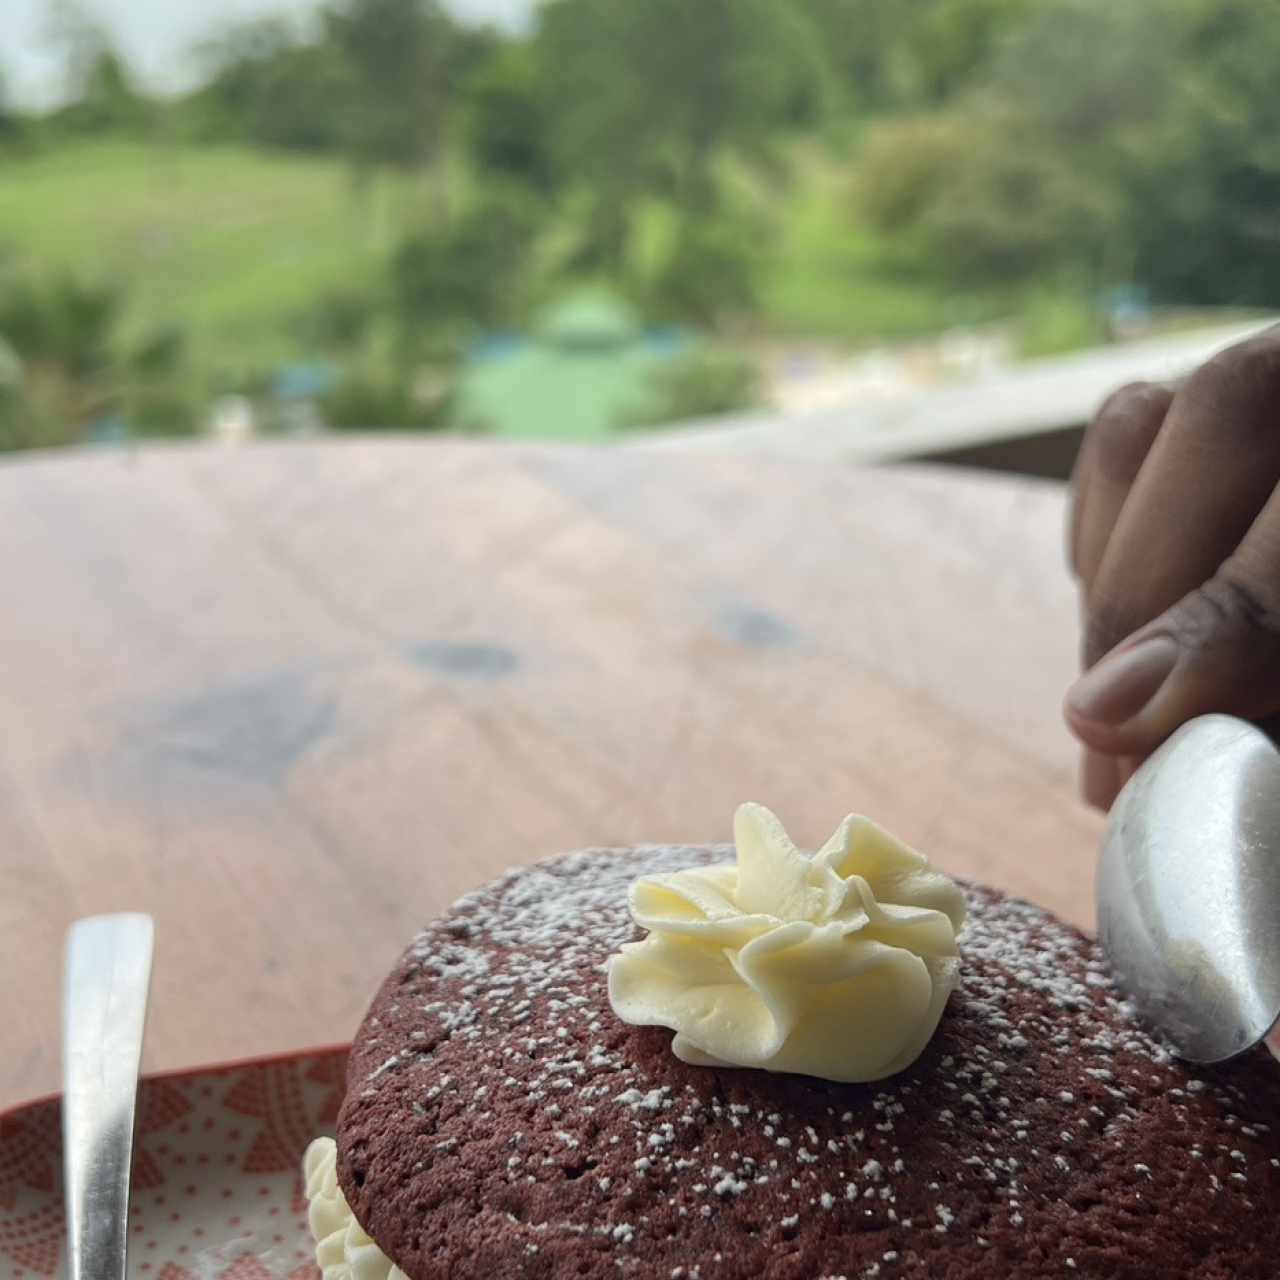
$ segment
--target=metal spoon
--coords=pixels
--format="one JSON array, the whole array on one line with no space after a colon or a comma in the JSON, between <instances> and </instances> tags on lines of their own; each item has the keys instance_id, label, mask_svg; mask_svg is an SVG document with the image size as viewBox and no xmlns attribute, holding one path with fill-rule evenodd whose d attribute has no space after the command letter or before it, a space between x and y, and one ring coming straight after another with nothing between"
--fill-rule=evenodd
<instances>
[{"instance_id":1,"label":"metal spoon","mask_svg":"<svg viewBox=\"0 0 1280 1280\"><path fill-rule=\"evenodd\" d=\"M64 979L63 1143L69 1280L124 1280L127 1260L127 1221L137 1083L152 960L153 924L149 915L119 914L82 919L73 924L67 939Z\"/></svg>"},{"instance_id":2,"label":"metal spoon","mask_svg":"<svg viewBox=\"0 0 1280 1280\"><path fill-rule=\"evenodd\" d=\"M1115 801L1097 872L1099 935L1121 988L1182 1057L1201 1064L1222 1062L1262 1042L1280 1018L1280 752L1264 732L1249 722L1212 714L1183 725L1135 774Z\"/></svg>"}]
</instances>

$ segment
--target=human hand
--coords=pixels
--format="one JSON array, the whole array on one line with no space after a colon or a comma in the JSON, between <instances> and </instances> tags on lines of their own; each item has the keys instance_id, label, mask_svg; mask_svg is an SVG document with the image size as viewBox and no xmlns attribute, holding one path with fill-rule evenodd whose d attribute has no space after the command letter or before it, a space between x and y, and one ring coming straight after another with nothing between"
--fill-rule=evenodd
<instances>
[{"instance_id":1,"label":"human hand","mask_svg":"<svg viewBox=\"0 0 1280 1280\"><path fill-rule=\"evenodd\" d=\"M1105 402L1086 433L1073 478L1069 553L1083 599L1083 674L1068 691L1064 710L1069 727L1085 748L1081 787L1087 801L1106 810L1137 765L1182 723L1202 713L1223 712L1258 721L1280 711L1280 325L1215 355L1178 386L1139 383L1120 389Z\"/></svg>"}]
</instances>

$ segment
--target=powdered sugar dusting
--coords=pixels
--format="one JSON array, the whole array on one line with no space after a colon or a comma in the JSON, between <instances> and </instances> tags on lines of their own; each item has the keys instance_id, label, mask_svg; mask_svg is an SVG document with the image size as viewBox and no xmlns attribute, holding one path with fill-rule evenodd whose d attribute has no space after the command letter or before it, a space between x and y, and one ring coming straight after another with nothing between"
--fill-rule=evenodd
<instances>
[{"instance_id":1,"label":"powdered sugar dusting","mask_svg":"<svg viewBox=\"0 0 1280 1280\"><path fill-rule=\"evenodd\" d=\"M625 1028L608 1008L603 961L637 934L627 911L627 886L637 876L732 859L727 847L588 851L515 873L462 900L412 943L404 990L424 989L408 1048L377 1049L382 1030L376 1018L366 1022L362 1051L371 1069L352 1085L357 1109L393 1088L437 1136L475 1145L501 1142L500 1176L516 1231L529 1240L587 1236L601 1240L623 1273L671 1246L672 1226L731 1216L770 1249L784 1249L815 1219L822 1231L864 1234L876 1247L860 1274L886 1275L922 1256L921 1248L985 1247L996 1229L1016 1232L1072 1189L1082 1151L1092 1164L1114 1152L1136 1186L1149 1184L1157 1162L1125 1155L1155 1101L1184 1119L1199 1107L1240 1114L1231 1143L1220 1151L1186 1139L1186 1193L1213 1199L1247 1196L1264 1176L1279 1189L1275 1138L1228 1079L1191 1077L1137 1021L1112 987L1095 946L1032 906L974 889L964 934L961 983L933 1047L913 1068L889 1081L863 1086L684 1067L670 1054L641 1049L663 1033ZM441 1057L468 1065L455 1084L441 1088ZM511 1134L495 1122L517 1111L530 1117L528 1126ZM1040 1087L1056 1060L1071 1088ZM660 1274L699 1274L688 1257ZM1088 1256L1083 1234L1060 1259ZM1161 1142L1178 1143L1178 1131L1166 1125Z\"/></svg>"}]
</instances>

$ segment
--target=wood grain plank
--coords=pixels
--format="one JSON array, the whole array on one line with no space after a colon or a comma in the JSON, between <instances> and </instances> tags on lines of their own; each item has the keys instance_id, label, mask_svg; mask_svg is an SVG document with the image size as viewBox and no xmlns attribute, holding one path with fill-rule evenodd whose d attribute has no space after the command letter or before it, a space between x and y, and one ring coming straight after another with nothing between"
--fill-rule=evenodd
<instances>
[{"instance_id":1,"label":"wood grain plank","mask_svg":"<svg viewBox=\"0 0 1280 1280\"><path fill-rule=\"evenodd\" d=\"M0 1065L0 1106L56 1086L61 933L78 914L129 907L157 915L157 968L146 1065L170 1067L347 1038L378 980L413 930L456 895L507 866L582 845L727 838L735 803L753 797L775 806L803 842L818 843L850 808L870 813L954 871L993 881L1087 924L1099 822L1073 798L1073 753L1057 711L1075 659L1074 603L1061 558L1062 491L1042 484L915 469L864 470L661 451L517 449L470 442L375 439L246 448L153 447L132 455L87 452L21 460L0 466L0 598L6 602L0 653L0 857L5 883L0 1008L11 1050Z\"/></svg>"}]
</instances>

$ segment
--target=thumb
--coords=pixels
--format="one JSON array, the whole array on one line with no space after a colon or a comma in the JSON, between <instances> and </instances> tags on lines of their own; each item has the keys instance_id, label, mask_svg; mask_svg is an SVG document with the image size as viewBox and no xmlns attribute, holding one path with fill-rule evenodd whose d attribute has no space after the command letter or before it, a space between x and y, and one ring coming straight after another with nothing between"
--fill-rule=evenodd
<instances>
[{"instance_id":1,"label":"thumb","mask_svg":"<svg viewBox=\"0 0 1280 1280\"><path fill-rule=\"evenodd\" d=\"M1088 746L1106 754L1145 757L1187 720L1213 711L1257 721L1280 712L1280 595L1276 586L1251 573L1248 559L1234 556L1213 577L1113 649L1075 682L1066 695L1064 714L1073 733Z\"/></svg>"}]
</instances>

